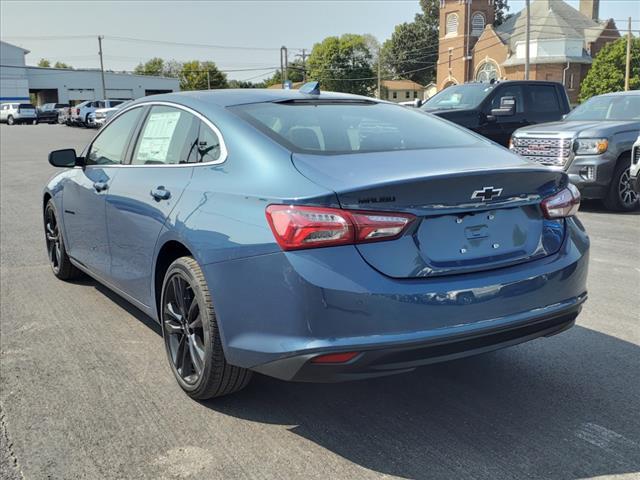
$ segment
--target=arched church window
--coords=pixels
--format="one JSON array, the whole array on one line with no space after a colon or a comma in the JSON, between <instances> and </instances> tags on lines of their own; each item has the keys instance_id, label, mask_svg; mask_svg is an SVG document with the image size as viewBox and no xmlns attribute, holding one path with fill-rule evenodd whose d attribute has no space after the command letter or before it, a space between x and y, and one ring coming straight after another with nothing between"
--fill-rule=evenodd
<instances>
[{"instance_id":1,"label":"arched church window","mask_svg":"<svg viewBox=\"0 0 640 480\"><path fill-rule=\"evenodd\" d=\"M499 73L497 65L491 61L484 61L479 67L476 74L476 81L487 82L498 79Z\"/></svg>"},{"instance_id":2,"label":"arched church window","mask_svg":"<svg viewBox=\"0 0 640 480\"><path fill-rule=\"evenodd\" d=\"M458 30L458 16L456 13L452 13L446 16L446 35L456 35Z\"/></svg>"},{"instance_id":3,"label":"arched church window","mask_svg":"<svg viewBox=\"0 0 640 480\"><path fill-rule=\"evenodd\" d=\"M485 27L485 18L483 14L477 11L472 17L472 24L471 35L477 36L481 35Z\"/></svg>"}]
</instances>

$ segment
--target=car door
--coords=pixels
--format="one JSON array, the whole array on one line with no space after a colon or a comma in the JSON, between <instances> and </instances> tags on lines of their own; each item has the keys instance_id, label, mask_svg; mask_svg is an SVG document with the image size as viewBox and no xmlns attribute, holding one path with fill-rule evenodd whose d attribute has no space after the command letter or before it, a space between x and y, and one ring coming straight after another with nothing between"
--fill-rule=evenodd
<instances>
[{"instance_id":1,"label":"car door","mask_svg":"<svg viewBox=\"0 0 640 480\"><path fill-rule=\"evenodd\" d=\"M114 284L119 288L147 307L152 305L151 277L153 269L153 258L155 245L160 232L168 217L180 198L191 178L194 165L189 160L195 158L194 150L197 146L198 119L190 112L178 107L163 105L154 105L149 110L130 154L130 165L121 168L110 189L107 198L107 221L111 251L111 273Z\"/></svg>"},{"instance_id":2,"label":"car door","mask_svg":"<svg viewBox=\"0 0 640 480\"><path fill-rule=\"evenodd\" d=\"M524 92L521 85L511 85L505 84L496 88L492 95L483 104L482 112L485 119L478 133L504 146L508 146L509 140L513 132L517 129L528 124L525 112L526 108L524 100ZM508 116L492 116L490 110L500 108L502 97L514 97L516 102L516 106L514 115Z\"/></svg>"},{"instance_id":3,"label":"car door","mask_svg":"<svg viewBox=\"0 0 640 480\"><path fill-rule=\"evenodd\" d=\"M560 120L564 112L561 105L561 101L558 95L558 89L553 85L538 85L532 84L527 86L527 92L529 96L528 101L527 115L528 124L533 124L542 123Z\"/></svg>"},{"instance_id":4,"label":"car door","mask_svg":"<svg viewBox=\"0 0 640 480\"><path fill-rule=\"evenodd\" d=\"M124 161L129 141L142 113L143 108L135 108L124 113L99 134L85 152L85 167L73 169L70 177L64 187L62 203L66 246L70 256L100 277L108 279L110 270L110 253L107 233L105 203L107 192L119 170L118 166Z\"/></svg>"}]
</instances>

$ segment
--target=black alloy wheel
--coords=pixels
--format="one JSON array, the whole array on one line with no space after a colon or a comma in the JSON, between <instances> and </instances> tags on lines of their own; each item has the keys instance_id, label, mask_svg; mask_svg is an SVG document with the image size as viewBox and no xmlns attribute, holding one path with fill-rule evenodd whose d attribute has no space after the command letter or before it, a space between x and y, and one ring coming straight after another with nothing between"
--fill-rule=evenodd
<instances>
[{"instance_id":1,"label":"black alloy wheel","mask_svg":"<svg viewBox=\"0 0 640 480\"><path fill-rule=\"evenodd\" d=\"M60 261L62 254L62 250L60 233L54 209L48 205L45 211L45 234L47 251L50 264L55 274L58 275L60 270Z\"/></svg>"},{"instance_id":2,"label":"black alloy wheel","mask_svg":"<svg viewBox=\"0 0 640 480\"><path fill-rule=\"evenodd\" d=\"M202 376L205 359L204 335L202 319L199 304L189 280L183 273L176 272L168 280L165 292L163 315L163 327L166 345L170 359L176 372L187 385L195 385Z\"/></svg>"},{"instance_id":3,"label":"black alloy wheel","mask_svg":"<svg viewBox=\"0 0 640 480\"><path fill-rule=\"evenodd\" d=\"M186 256L177 259L169 267L165 275L162 288L160 318L165 346L172 371L179 385L192 398L202 400L225 395L238 391L247 385L252 375L251 371L227 363L219 334L217 320L206 280L203 273L195 259Z\"/></svg>"},{"instance_id":4,"label":"black alloy wheel","mask_svg":"<svg viewBox=\"0 0 640 480\"><path fill-rule=\"evenodd\" d=\"M69 280L78 277L81 273L71 262L66 250L64 241L53 200L51 198L45 207L44 216L45 237L47 252L50 264L54 274L58 278L64 280Z\"/></svg>"}]
</instances>

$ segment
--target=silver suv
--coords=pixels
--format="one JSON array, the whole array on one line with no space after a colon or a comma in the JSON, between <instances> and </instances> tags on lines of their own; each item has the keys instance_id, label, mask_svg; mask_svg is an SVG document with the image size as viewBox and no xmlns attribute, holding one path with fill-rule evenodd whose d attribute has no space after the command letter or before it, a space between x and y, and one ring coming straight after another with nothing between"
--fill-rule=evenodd
<instances>
[{"instance_id":1,"label":"silver suv","mask_svg":"<svg viewBox=\"0 0 640 480\"><path fill-rule=\"evenodd\" d=\"M512 136L510 148L527 159L558 169L565 170L569 175L571 181L580 191L584 198L601 199L608 209L622 211L629 211L637 209L640 203L638 194L633 190L630 174L631 154L632 146L640 131L640 91L630 91L602 95L593 97L568 114L562 121L533 125L516 130Z\"/></svg>"},{"instance_id":2,"label":"silver suv","mask_svg":"<svg viewBox=\"0 0 640 480\"><path fill-rule=\"evenodd\" d=\"M31 103L23 103L13 102L11 103L4 103L0 105L0 122L3 122L12 125L20 123L26 123L37 124L38 120L36 108Z\"/></svg>"},{"instance_id":3,"label":"silver suv","mask_svg":"<svg viewBox=\"0 0 640 480\"><path fill-rule=\"evenodd\" d=\"M70 124L75 125L91 126L90 114L94 113L97 109L114 107L124 102L124 100L97 100L93 101L86 101L81 103L70 109Z\"/></svg>"}]
</instances>

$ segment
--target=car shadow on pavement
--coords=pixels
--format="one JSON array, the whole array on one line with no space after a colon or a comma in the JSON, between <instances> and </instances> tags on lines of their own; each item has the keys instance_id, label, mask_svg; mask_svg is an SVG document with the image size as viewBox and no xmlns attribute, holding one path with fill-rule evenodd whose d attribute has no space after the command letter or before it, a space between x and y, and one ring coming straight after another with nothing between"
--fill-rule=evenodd
<instances>
[{"instance_id":1,"label":"car shadow on pavement","mask_svg":"<svg viewBox=\"0 0 640 480\"><path fill-rule=\"evenodd\" d=\"M605 208L601 201L594 200L582 200L580 207L580 212L587 212L600 214L627 215L640 215L640 208L630 212L618 212L609 210Z\"/></svg>"},{"instance_id":2,"label":"car shadow on pavement","mask_svg":"<svg viewBox=\"0 0 640 480\"><path fill-rule=\"evenodd\" d=\"M640 472L640 417L638 413L640 394L640 347L583 327L576 327L561 335L485 355L424 367L408 374L348 383L320 385L284 382L258 375L244 392L202 403L220 413L255 422L278 425L360 466L373 471L406 478L510 478L571 479Z\"/></svg>"}]
</instances>

